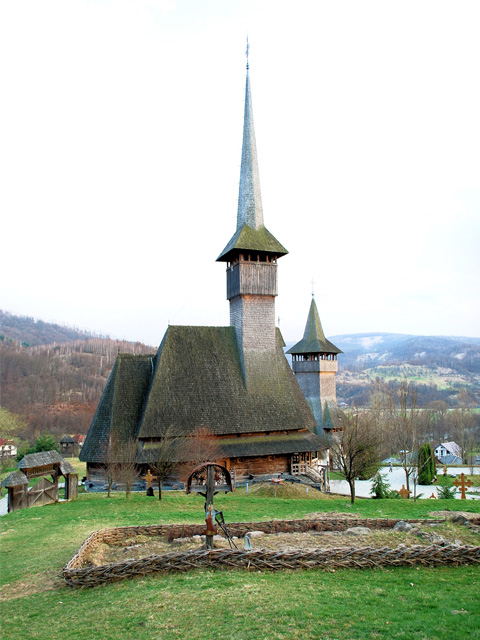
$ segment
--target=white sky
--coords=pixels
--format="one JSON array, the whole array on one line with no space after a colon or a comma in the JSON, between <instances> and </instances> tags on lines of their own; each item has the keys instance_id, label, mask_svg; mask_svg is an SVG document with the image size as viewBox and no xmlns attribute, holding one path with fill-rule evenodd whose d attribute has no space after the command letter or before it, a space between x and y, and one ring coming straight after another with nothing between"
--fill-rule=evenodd
<instances>
[{"instance_id":1,"label":"white sky","mask_svg":"<svg viewBox=\"0 0 480 640\"><path fill-rule=\"evenodd\" d=\"M317 0L2 0L0 7L0 193L2 276L0 280L0 309L155 345L161 341L167 324L228 325L224 264L214 261L235 231L242 138L246 33L250 41L250 71L265 224L290 253L280 260L277 312L286 341L301 339L308 311L313 277L317 303L326 335L381 331L406 333L479 336L480 104L480 4L477 0L327 1Z\"/></svg>"}]
</instances>

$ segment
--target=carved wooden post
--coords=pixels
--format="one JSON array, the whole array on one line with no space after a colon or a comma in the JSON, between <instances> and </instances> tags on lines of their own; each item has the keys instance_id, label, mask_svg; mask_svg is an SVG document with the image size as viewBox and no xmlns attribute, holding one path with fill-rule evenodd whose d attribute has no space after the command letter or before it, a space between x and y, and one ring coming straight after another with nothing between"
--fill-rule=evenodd
<instances>
[{"instance_id":1,"label":"carved wooden post","mask_svg":"<svg viewBox=\"0 0 480 640\"><path fill-rule=\"evenodd\" d=\"M206 535L206 547L212 549L213 547L213 537L216 533L215 520L215 514L213 506L215 479L215 467L212 465L208 465L207 468L206 495L206 501L205 505L206 511L206 522L207 526Z\"/></svg>"}]
</instances>

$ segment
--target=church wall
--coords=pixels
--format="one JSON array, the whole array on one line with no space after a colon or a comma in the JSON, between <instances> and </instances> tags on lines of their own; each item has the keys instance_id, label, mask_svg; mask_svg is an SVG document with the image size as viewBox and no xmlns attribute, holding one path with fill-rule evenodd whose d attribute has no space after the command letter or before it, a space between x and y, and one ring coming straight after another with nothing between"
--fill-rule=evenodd
<instances>
[{"instance_id":1,"label":"church wall","mask_svg":"<svg viewBox=\"0 0 480 640\"><path fill-rule=\"evenodd\" d=\"M290 455L275 455L273 456L234 458L230 458L230 470L235 470L237 481L250 475L264 475L286 473L290 471Z\"/></svg>"},{"instance_id":2,"label":"church wall","mask_svg":"<svg viewBox=\"0 0 480 640\"><path fill-rule=\"evenodd\" d=\"M273 455L271 456L264 456L233 458L230 459L230 471L235 470L237 482L247 478L251 475L257 476L264 475L274 475L290 472L290 455ZM108 487L107 469L106 465L94 463L87 463L87 479L85 483L87 491L93 492L102 491L107 491ZM148 465L143 465L140 471L139 467L139 477L132 487L133 491L145 490L145 483L141 476L145 475ZM164 483L173 482L181 482L180 477L178 472L174 472ZM124 486L113 481L113 490L123 490ZM153 485L156 491L157 483L153 481ZM223 459L222 464L226 463Z\"/></svg>"}]
</instances>

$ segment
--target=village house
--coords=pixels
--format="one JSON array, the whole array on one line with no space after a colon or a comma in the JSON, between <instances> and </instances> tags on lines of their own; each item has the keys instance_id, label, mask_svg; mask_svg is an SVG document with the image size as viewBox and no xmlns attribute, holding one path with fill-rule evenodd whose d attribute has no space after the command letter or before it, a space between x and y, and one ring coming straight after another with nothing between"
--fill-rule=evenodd
<instances>
[{"instance_id":1,"label":"village house","mask_svg":"<svg viewBox=\"0 0 480 640\"><path fill-rule=\"evenodd\" d=\"M463 454L462 449L457 443L453 442L439 443L434 449L434 454L437 459L441 462L448 464L462 464L463 458Z\"/></svg>"},{"instance_id":2,"label":"village house","mask_svg":"<svg viewBox=\"0 0 480 640\"><path fill-rule=\"evenodd\" d=\"M328 442L324 434L335 426L335 375L339 350L325 339L314 300L309 313L304 339L292 349L293 372L284 354L285 343L275 323L275 300L278 290L277 275L279 259L287 254L287 250L264 226L249 74L247 63L243 140L236 231L216 260L226 266L227 295L230 305L230 327L169 326L156 355L118 355L79 457L87 463L86 490L104 490L109 464L118 442L135 442L139 478L137 488L145 486L141 477L148 471L165 439L185 438L190 445L182 448L182 460L195 459L195 435L200 428L213 435L217 449L217 458L239 481L252 476L287 473L312 473L325 482L325 472L328 465Z\"/></svg>"},{"instance_id":3,"label":"village house","mask_svg":"<svg viewBox=\"0 0 480 640\"><path fill-rule=\"evenodd\" d=\"M11 440L4 438L0 438L0 458L1 460L13 458L17 455L17 448L13 440Z\"/></svg>"}]
</instances>

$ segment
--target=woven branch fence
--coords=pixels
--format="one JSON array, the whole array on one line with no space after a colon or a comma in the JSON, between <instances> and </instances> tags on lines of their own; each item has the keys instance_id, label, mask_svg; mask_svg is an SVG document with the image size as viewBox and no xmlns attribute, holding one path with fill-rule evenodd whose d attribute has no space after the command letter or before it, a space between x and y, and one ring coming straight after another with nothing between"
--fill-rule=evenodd
<instances>
[{"instance_id":1,"label":"woven branch fence","mask_svg":"<svg viewBox=\"0 0 480 640\"><path fill-rule=\"evenodd\" d=\"M184 552L174 552L99 566L85 566L84 555L101 543L115 544L136 535L179 537L187 537L204 534L205 525L152 525L142 526L122 527L94 532L84 542L77 553L63 569L62 576L68 585L74 587L89 587L138 575L144 575L155 572L182 572L197 568L220 569L275 570L320 568L326 570L345 568L365 568L422 564L430 566L480 563L480 546L438 545L389 548L355 547L344 547L309 550L299 549L286 551L217 549L211 550L204 549ZM350 518L319 520L276 521L255 523L237 523L229 525L229 534L239 536L254 530L260 530L266 533L317 531L337 531L354 526L366 526L379 529L392 528L398 520L382 519L375 520ZM444 522L444 520L428 520L429 524ZM409 520L410 523L426 522L424 520Z\"/></svg>"}]
</instances>

